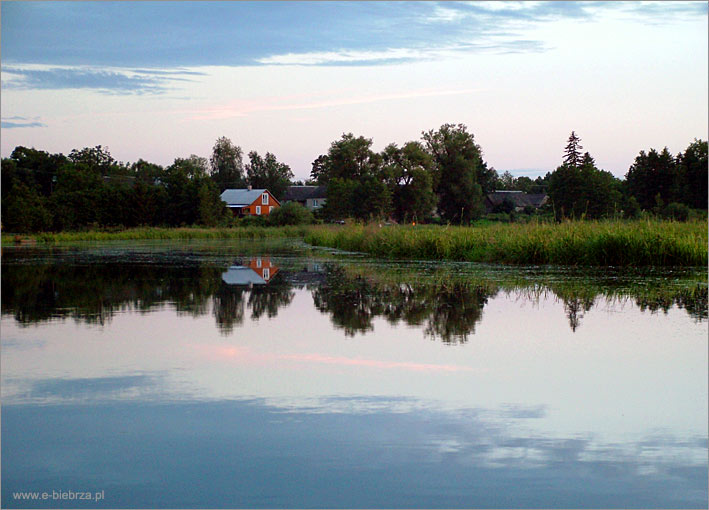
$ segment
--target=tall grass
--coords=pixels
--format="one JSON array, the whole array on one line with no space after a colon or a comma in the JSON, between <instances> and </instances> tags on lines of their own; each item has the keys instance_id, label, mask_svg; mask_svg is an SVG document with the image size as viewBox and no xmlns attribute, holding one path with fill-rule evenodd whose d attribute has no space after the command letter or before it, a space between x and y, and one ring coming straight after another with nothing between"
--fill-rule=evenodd
<instances>
[{"instance_id":1,"label":"tall grass","mask_svg":"<svg viewBox=\"0 0 709 510\"><path fill-rule=\"evenodd\" d=\"M40 242L133 240L146 239L245 239L300 238L313 245L367 253L375 256L398 259L497 262L515 264L549 264L591 266L706 266L708 259L708 234L706 221L677 222L653 220L572 221L561 223L496 224L467 227L443 226L393 226L381 227L377 225L327 226L247 227L227 228L136 228L117 231L100 231L43 233L30 236ZM3 244L13 243L13 236L3 234Z\"/></svg>"},{"instance_id":2,"label":"tall grass","mask_svg":"<svg viewBox=\"0 0 709 510\"><path fill-rule=\"evenodd\" d=\"M278 238L302 238L305 234L307 227L299 226L264 228L260 227L214 228L199 228L195 227L169 228L142 227L115 231L97 231L42 233L25 236L43 243L82 241L144 240L214 239L255 239ZM13 241L14 236L3 235L3 244Z\"/></svg>"},{"instance_id":3,"label":"tall grass","mask_svg":"<svg viewBox=\"0 0 709 510\"><path fill-rule=\"evenodd\" d=\"M382 257L427 260L448 260L482 262L499 262L517 264L550 264L592 266L707 266L707 225L704 221L678 222L654 220L638 221L609 220L605 221L579 221L556 224L542 223L506 224L472 227L395 226L382 228L376 225L339 227L312 227L305 235L305 241L313 245L363 252Z\"/></svg>"}]
</instances>

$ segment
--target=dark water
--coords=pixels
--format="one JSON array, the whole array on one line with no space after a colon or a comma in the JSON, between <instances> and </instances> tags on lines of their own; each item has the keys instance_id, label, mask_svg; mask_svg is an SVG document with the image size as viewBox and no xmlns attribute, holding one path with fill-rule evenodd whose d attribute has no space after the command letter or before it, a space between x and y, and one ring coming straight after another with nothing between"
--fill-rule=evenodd
<instances>
[{"instance_id":1,"label":"dark water","mask_svg":"<svg viewBox=\"0 0 709 510\"><path fill-rule=\"evenodd\" d=\"M2 507L427 507L699 508L707 506L707 287L705 270L566 270L550 267L515 268L469 264L395 263L308 249L295 243L190 243L119 243L46 249L3 249L2 266Z\"/></svg>"}]
</instances>

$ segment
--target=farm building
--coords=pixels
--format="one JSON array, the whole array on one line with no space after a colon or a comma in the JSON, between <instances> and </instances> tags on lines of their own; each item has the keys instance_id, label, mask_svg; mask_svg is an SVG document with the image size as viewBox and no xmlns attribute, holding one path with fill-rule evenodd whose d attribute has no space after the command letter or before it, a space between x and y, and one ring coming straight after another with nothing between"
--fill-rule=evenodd
<instances>
[{"instance_id":1,"label":"farm building","mask_svg":"<svg viewBox=\"0 0 709 510\"><path fill-rule=\"evenodd\" d=\"M227 189L221 194L221 198L232 212L235 216L264 215L268 215L275 208L280 206L280 202L266 189L252 189L249 187L245 189Z\"/></svg>"},{"instance_id":2,"label":"farm building","mask_svg":"<svg viewBox=\"0 0 709 510\"><path fill-rule=\"evenodd\" d=\"M327 186L289 186L284 197L284 202L297 202L312 211L317 210L325 204L327 197Z\"/></svg>"},{"instance_id":3,"label":"farm building","mask_svg":"<svg viewBox=\"0 0 709 510\"><path fill-rule=\"evenodd\" d=\"M548 195L544 194L531 194L520 191L495 191L486 195L485 200L485 209L486 213L494 212L503 206L506 202L517 211L521 211L526 207L532 207L537 210L548 202Z\"/></svg>"}]
</instances>

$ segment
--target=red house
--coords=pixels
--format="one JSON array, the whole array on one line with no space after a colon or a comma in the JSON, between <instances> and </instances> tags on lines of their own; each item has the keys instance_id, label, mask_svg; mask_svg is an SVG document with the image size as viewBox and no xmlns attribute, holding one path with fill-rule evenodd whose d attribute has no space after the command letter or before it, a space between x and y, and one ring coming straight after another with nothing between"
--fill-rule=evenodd
<instances>
[{"instance_id":1,"label":"red house","mask_svg":"<svg viewBox=\"0 0 709 510\"><path fill-rule=\"evenodd\" d=\"M221 194L221 198L234 215L240 216L257 215L268 215L275 208L280 206L280 202L266 189L252 189L250 186L245 189L227 189Z\"/></svg>"}]
</instances>

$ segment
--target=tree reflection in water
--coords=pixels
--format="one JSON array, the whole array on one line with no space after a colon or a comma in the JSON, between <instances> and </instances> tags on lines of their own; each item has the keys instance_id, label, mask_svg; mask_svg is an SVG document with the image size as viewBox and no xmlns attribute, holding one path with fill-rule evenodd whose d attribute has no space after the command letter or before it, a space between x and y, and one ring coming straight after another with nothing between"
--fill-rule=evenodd
<instances>
[{"instance_id":1,"label":"tree reflection in water","mask_svg":"<svg viewBox=\"0 0 709 510\"><path fill-rule=\"evenodd\" d=\"M279 268L269 257L252 257L228 268L202 257L178 257L173 260L144 260L124 255L114 257L98 256L69 261L49 256L31 257L26 253L7 250L2 259L2 314L13 316L20 325L28 325L50 320L69 318L86 323L103 325L120 311L146 312L170 306L179 314L197 317L212 312L219 330L226 335L244 323L247 312L251 320L276 317L280 309L292 303L297 288L311 293L315 309L330 316L333 324L350 336L372 331L375 318L382 318L392 324L402 323L420 327L428 337L452 344L466 342L482 318L485 305L500 292L521 296L534 302L551 294L561 301L572 331L578 330L584 315L601 301L634 301L641 310L667 312L674 306L682 308L696 320L707 320L707 284L695 278L681 284L671 279L647 281L641 278L615 283L593 279L538 278L514 279L493 279L445 276L422 277L418 274L395 275L387 269L333 263L324 265L305 260L297 269Z\"/></svg>"},{"instance_id":2,"label":"tree reflection in water","mask_svg":"<svg viewBox=\"0 0 709 510\"><path fill-rule=\"evenodd\" d=\"M409 325L424 326L424 333L432 338L438 338L447 343L465 342L475 330L475 325L482 317L482 310L489 297L496 293L485 288L481 285L470 285L460 281L425 284L378 283L360 275L349 276L343 267L332 266L327 269L325 282L313 291L313 300L317 309L330 314L334 325L343 329L347 335L352 336L359 332L364 333L373 329L373 318L382 317L394 324L402 321Z\"/></svg>"},{"instance_id":3,"label":"tree reflection in water","mask_svg":"<svg viewBox=\"0 0 709 510\"><path fill-rule=\"evenodd\" d=\"M223 334L230 334L235 326L243 324L246 306L251 310L251 320L257 320L266 315L269 319L277 316L279 308L289 306L295 294L290 283L279 272L279 268L267 257L251 258L246 264L232 266L221 275L221 282L213 298L213 312L218 326Z\"/></svg>"}]
</instances>

